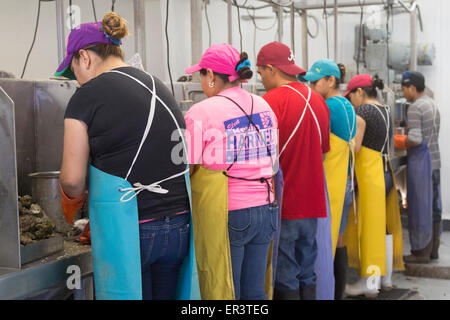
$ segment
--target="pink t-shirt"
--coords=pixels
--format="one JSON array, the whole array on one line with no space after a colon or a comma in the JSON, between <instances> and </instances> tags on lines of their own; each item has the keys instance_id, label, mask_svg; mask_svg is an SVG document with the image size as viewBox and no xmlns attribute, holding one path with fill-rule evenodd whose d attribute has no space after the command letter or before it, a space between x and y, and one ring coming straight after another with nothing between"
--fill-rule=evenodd
<instances>
[{"instance_id":1,"label":"pink t-shirt","mask_svg":"<svg viewBox=\"0 0 450 320\"><path fill-rule=\"evenodd\" d=\"M186 138L188 146L190 164L200 164L207 168L214 170L226 170L233 162L237 155L237 160L227 174L230 176L248 179L270 178L273 173L272 165L275 161L277 153L278 137L277 130L278 126L276 117L267 102L259 96L251 94L237 86L220 92L218 96L211 97L192 106L185 116L186 126ZM268 198L269 197L267 183L259 181L245 181L237 179L228 178L228 206L230 211L264 205L269 203ZM249 119L235 103L220 95L230 98L234 101L249 115L251 114L253 97L253 112L252 119L259 130L259 134L253 125L249 127ZM270 201L273 201L273 188L270 182Z\"/></svg>"}]
</instances>

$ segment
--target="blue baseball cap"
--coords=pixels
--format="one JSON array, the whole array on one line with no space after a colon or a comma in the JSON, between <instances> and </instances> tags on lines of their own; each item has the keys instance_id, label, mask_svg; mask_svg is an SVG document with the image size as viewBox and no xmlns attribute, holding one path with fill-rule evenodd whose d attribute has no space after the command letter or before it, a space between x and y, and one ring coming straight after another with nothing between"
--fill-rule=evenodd
<instances>
[{"instance_id":1,"label":"blue baseball cap","mask_svg":"<svg viewBox=\"0 0 450 320\"><path fill-rule=\"evenodd\" d=\"M413 85L417 88L418 87L425 87L425 79L422 73L414 71L405 71L407 72L403 72L401 84L405 86Z\"/></svg>"},{"instance_id":2,"label":"blue baseball cap","mask_svg":"<svg viewBox=\"0 0 450 320\"><path fill-rule=\"evenodd\" d=\"M341 77L341 72L337 64L332 60L327 59L323 59L315 62L312 66L310 70L304 75L297 75L299 81L304 82L314 82L319 80L327 76L334 76L338 79L342 78Z\"/></svg>"}]
</instances>

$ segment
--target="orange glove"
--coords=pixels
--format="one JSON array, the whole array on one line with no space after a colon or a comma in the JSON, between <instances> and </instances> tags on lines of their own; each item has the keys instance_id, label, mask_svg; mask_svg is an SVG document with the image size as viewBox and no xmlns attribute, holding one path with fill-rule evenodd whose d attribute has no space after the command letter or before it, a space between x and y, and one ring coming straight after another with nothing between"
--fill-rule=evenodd
<instances>
[{"instance_id":1,"label":"orange glove","mask_svg":"<svg viewBox=\"0 0 450 320\"><path fill-rule=\"evenodd\" d=\"M73 224L73 220L76 213L79 209L83 206L85 198L85 192L84 192L78 197L73 199L68 197L64 192L61 186L60 184L60 190L62 197L62 206L66 221L70 224Z\"/></svg>"},{"instance_id":2,"label":"orange glove","mask_svg":"<svg viewBox=\"0 0 450 320\"><path fill-rule=\"evenodd\" d=\"M410 148L406 146L406 141L408 137L407 135L403 135L395 134L394 137L394 144L395 148L408 149Z\"/></svg>"},{"instance_id":3,"label":"orange glove","mask_svg":"<svg viewBox=\"0 0 450 320\"><path fill-rule=\"evenodd\" d=\"M79 239L82 244L89 244L91 243L90 226L89 221L84 228L84 229Z\"/></svg>"}]
</instances>

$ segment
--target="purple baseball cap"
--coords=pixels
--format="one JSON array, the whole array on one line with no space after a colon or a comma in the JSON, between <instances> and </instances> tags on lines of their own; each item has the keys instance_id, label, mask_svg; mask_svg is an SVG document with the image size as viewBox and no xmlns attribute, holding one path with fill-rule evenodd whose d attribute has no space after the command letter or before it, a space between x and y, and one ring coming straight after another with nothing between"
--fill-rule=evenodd
<instances>
[{"instance_id":1,"label":"purple baseball cap","mask_svg":"<svg viewBox=\"0 0 450 320\"><path fill-rule=\"evenodd\" d=\"M102 22L96 22L92 23L85 23L80 25L72 30L68 37L66 57L60 65L54 75L57 76L62 76L73 80L77 80L71 69L71 64L74 53L81 49L94 44L101 44L103 43L108 44L121 45L122 43L120 40L110 37L107 33L103 31Z\"/></svg>"}]
</instances>

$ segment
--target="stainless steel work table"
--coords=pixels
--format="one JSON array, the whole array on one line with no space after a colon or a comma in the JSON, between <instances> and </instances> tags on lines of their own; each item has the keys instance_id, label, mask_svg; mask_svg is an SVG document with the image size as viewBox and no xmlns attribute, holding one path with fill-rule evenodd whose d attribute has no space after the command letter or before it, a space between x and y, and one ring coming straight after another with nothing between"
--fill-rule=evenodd
<instances>
[{"instance_id":1,"label":"stainless steel work table","mask_svg":"<svg viewBox=\"0 0 450 320\"><path fill-rule=\"evenodd\" d=\"M69 267L72 266L78 266L83 284L82 290L84 299L92 299L93 293L93 283L92 278L93 274L91 250L89 246L78 245L73 242L65 241L65 250L30 263L23 265L21 269L12 269L0 268L0 299L4 300L23 299L31 298L39 293L56 287L67 288L66 283L70 276L74 274ZM72 250L77 246L81 250Z\"/></svg>"}]
</instances>

